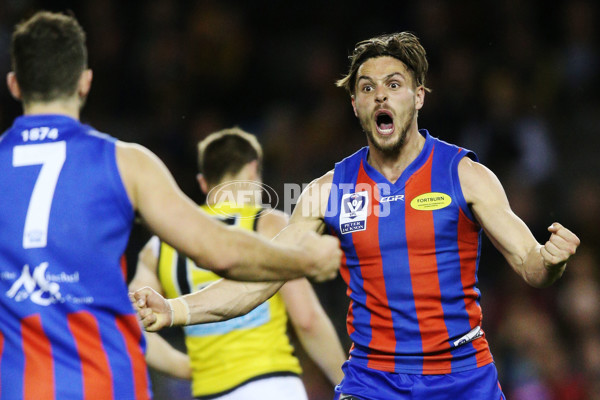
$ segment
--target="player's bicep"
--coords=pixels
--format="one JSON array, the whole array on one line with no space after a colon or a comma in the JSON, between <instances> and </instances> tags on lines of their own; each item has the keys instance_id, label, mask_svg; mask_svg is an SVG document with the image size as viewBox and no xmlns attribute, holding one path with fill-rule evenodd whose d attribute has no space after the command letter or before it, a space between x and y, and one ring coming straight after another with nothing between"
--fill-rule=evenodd
<instances>
[{"instance_id":1,"label":"player's bicep","mask_svg":"<svg viewBox=\"0 0 600 400\"><path fill-rule=\"evenodd\" d=\"M512 210L505 192L498 178L487 167L468 159L463 159L459 165L459 176L464 196L478 222L494 245L505 257L512 266L521 263L531 249L538 244L528 227Z\"/></svg>"},{"instance_id":2,"label":"player's bicep","mask_svg":"<svg viewBox=\"0 0 600 400\"><path fill-rule=\"evenodd\" d=\"M207 257L212 254L218 254L220 246L225 242L221 239L224 234L226 227L200 210L196 204L183 193L166 167L157 156L140 146L120 143L117 147L117 158L121 174L129 195L135 208L146 225L163 240L190 257Z\"/></svg>"},{"instance_id":3,"label":"player's bicep","mask_svg":"<svg viewBox=\"0 0 600 400\"><path fill-rule=\"evenodd\" d=\"M286 227L289 221L289 216L283 212L276 210L269 210L263 213L259 218L257 225L257 233L269 239L273 238L282 230Z\"/></svg>"},{"instance_id":4,"label":"player's bicep","mask_svg":"<svg viewBox=\"0 0 600 400\"><path fill-rule=\"evenodd\" d=\"M323 233L325 229L324 217L326 213L329 197L331 191L333 178L333 171L330 171L321 177L311 182L302 193L298 201L290 218L289 225L295 225L297 229L314 231L318 233Z\"/></svg>"}]
</instances>

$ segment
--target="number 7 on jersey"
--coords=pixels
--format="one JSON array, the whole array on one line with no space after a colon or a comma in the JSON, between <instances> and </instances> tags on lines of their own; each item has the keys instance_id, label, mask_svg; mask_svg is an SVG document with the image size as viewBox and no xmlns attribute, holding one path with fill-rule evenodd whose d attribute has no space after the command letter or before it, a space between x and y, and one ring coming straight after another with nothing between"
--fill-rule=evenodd
<instances>
[{"instance_id":1,"label":"number 7 on jersey","mask_svg":"<svg viewBox=\"0 0 600 400\"><path fill-rule=\"evenodd\" d=\"M31 195L25 221L23 237L23 248L44 248L47 244L47 236L50 210L59 175L66 158L66 142L58 142L15 146L13 150L13 167L17 167L37 165L42 165Z\"/></svg>"}]
</instances>

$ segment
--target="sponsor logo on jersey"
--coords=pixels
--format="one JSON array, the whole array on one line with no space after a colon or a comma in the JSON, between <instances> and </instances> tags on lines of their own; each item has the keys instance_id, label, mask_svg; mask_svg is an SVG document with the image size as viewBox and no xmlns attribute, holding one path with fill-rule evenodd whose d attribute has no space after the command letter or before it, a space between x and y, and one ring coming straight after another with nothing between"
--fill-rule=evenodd
<instances>
[{"instance_id":1,"label":"sponsor logo on jersey","mask_svg":"<svg viewBox=\"0 0 600 400\"><path fill-rule=\"evenodd\" d=\"M484 333L480 326L477 326L474 328L466 334L455 341L453 343L455 347L458 347L463 345L483 336Z\"/></svg>"},{"instance_id":2,"label":"sponsor logo on jersey","mask_svg":"<svg viewBox=\"0 0 600 400\"><path fill-rule=\"evenodd\" d=\"M360 192L345 194L342 197L341 203L342 207L340 215L340 233L345 234L357 231L362 231L366 229L366 222L368 214L368 207L369 199L368 194L365 190Z\"/></svg>"},{"instance_id":3,"label":"sponsor logo on jersey","mask_svg":"<svg viewBox=\"0 0 600 400\"><path fill-rule=\"evenodd\" d=\"M48 266L48 262L44 262L33 269L33 273L30 272L30 267L26 264L23 268L20 277L14 281L11 287L5 294L10 298L12 298L18 302L22 301L28 298L34 303L42 306L46 306L61 301L62 297L59 284L46 279L45 273Z\"/></svg>"},{"instance_id":4,"label":"sponsor logo on jersey","mask_svg":"<svg viewBox=\"0 0 600 400\"><path fill-rule=\"evenodd\" d=\"M443 193L437 192L428 192L420 195L412 199L410 203L411 207L416 210L425 211L430 211L442 209L450 205L453 199L448 195Z\"/></svg>"},{"instance_id":5,"label":"sponsor logo on jersey","mask_svg":"<svg viewBox=\"0 0 600 400\"><path fill-rule=\"evenodd\" d=\"M382 203L400 201L404 201L404 195L395 195L391 196L385 196L380 198L379 202Z\"/></svg>"},{"instance_id":6,"label":"sponsor logo on jersey","mask_svg":"<svg viewBox=\"0 0 600 400\"><path fill-rule=\"evenodd\" d=\"M61 292L61 284L69 284L80 283L79 272L68 274L64 272L56 273L49 273L47 270L49 265L48 262L42 262L32 270L28 264L23 267L19 278L16 273L5 272L0 275L0 280L14 280L10 288L4 295L18 302L21 302L28 299L34 304L42 306L48 306L57 303L62 303L66 302L78 304L91 304L94 300L92 296L81 297L74 297L69 294L63 295Z\"/></svg>"}]
</instances>

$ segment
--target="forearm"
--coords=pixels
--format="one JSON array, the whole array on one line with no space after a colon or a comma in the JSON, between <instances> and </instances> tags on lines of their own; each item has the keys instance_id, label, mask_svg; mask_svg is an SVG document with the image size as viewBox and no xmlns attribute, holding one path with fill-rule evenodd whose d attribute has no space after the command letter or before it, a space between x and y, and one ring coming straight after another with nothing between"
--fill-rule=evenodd
<instances>
[{"instance_id":1,"label":"forearm","mask_svg":"<svg viewBox=\"0 0 600 400\"><path fill-rule=\"evenodd\" d=\"M302 250L300 246L279 242L272 242L239 229L228 229L226 234L219 243L214 243L221 251L211 253L214 257L207 262L214 266L214 272L225 278L233 280L256 281L277 281L294 279L311 273L317 267L311 255ZM206 265L207 252L198 255L199 259L195 259L198 265Z\"/></svg>"},{"instance_id":2,"label":"forearm","mask_svg":"<svg viewBox=\"0 0 600 400\"><path fill-rule=\"evenodd\" d=\"M156 333L148 332L144 333L147 343L146 360L148 365L152 368L162 373L181 379L191 379L191 369L188 355L179 351L173 347L163 338Z\"/></svg>"},{"instance_id":3,"label":"forearm","mask_svg":"<svg viewBox=\"0 0 600 400\"><path fill-rule=\"evenodd\" d=\"M315 321L310 328L306 329L296 326L295 329L297 336L306 352L319 367L334 386L340 383L344 375L341 368L346 359L346 357L334 327L329 319L324 314L316 317Z\"/></svg>"},{"instance_id":4,"label":"forearm","mask_svg":"<svg viewBox=\"0 0 600 400\"><path fill-rule=\"evenodd\" d=\"M195 324L221 321L244 315L271 297L283 284L283 282L239 282L222 279L195 293L187 295L181 298L186 301L189 308L190 317L189 324Z\"/></svg>"},{"instance_id":5,"label":"forearm","mask_svg":"<svg viewBox=\"0 0 600 400\"><path fill-rule=\"evenodd\" d=\"M541 288L548 287L561 277L565 270L566 266L566 261L558 264L552 265L546 263L541 253L543 246L539 244L530 250L521 265L517 267L524 280L530 285L537 288Z\"/></svg>"}]
</instances>

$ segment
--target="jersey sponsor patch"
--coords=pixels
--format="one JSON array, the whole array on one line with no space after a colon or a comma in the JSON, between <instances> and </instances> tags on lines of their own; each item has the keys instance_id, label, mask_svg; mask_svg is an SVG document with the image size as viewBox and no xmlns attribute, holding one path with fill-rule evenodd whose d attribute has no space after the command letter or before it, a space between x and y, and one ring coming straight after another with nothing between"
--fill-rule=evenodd
<instances>
[{"instance_id":1,"label":"jersey sponsor patch","mask_svg":"<svg viewBox=\"0 0 600 400\"><path fill-rule=\"evenodd\" d=\"M458 347L470 342L471 342L476 339L483 336L483 332L480 326L476 326L476 327L455 341L453 343L455 347Z\"/></svg>"},{"instance_id":2,"label":"jersey sponsor patch","mask_svg":"<svg viewBox=\"0 0 600 400\"><path fill-rule=\"evenodd\" d=\"M340 233L345 234L357 231L362 231L366 229L366 222L368 214L368 204L369 200L367 191L353 193L344 194L341 201L340 224Z\"/></svg>"},{"instance_id":3,"label":"jersey sponsor patch","mask_svg":"<svg viewBox=\"0 0 600 400\"><path fill-rule=\"evenodd\" d=\"M63 271L52 273L48 272L49 262L43 262L32 268L27 264L22 268L21 274L17 277L17 273L7 271L0 273L0 281L11 281L9 290L5 292L5 296L17 302L21 302L28 299L35 304L41 306L49 306L57 303L90 304L94 302L94 296L75 297L68 293L64 294L62 290L70 284L80 284L80 278L79 271L69 274Z\"/></svg>"},{"instance_id":4,"label":"jersey sponsor patch","mask_svg":"<svg viewBox=\"0 0 600 400\"><path fill-rule=\"evenodd\" d=\"M411 207L416 210L425 211L430 211L442 209L448 206L452 203L452 198L448 195L444 193L436 192L428 192L420 195L412 199L410 203Z\"/></svg>"}]
</instances>

